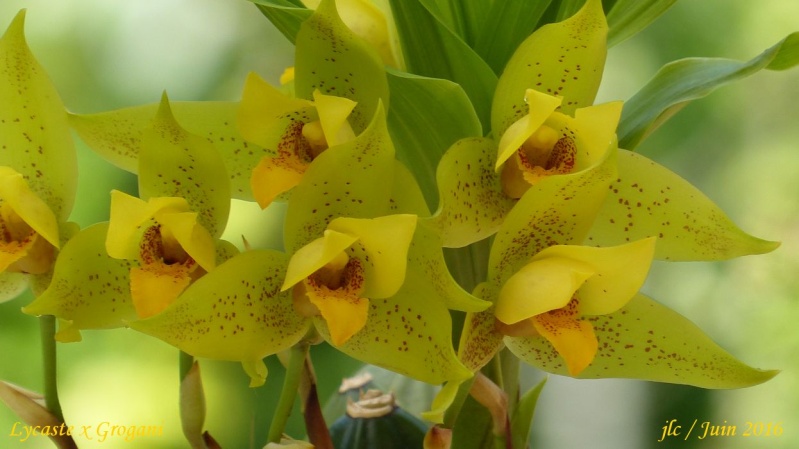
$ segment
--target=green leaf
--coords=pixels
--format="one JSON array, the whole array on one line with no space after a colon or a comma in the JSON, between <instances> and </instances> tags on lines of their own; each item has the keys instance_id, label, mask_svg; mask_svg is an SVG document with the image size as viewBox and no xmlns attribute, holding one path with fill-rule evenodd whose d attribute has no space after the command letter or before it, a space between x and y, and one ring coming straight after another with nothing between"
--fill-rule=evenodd
<instances>
[{"instance_id":1,"label":"green leaf","mask_svg":"<svg viewBox=\"0 0 799 449\"><path fill-rule=\"evenodd\" d=\"M705 388L718 389L739 388L760 384L774 377L779 371L765 371L752 368L742 363L717 345L697 327L686 318L639 293L623 308L612 314L588 318L595 330L600 345L593 362L577 377L582 378L626 378L689 385ZM550 373L568 375L565 363L547 340L542 337L506 337L505 342L509 349L520 358L530 364Z\"/></svg>"},{"instance_id":2,"label":"green leaf","mask_svg":"<svg viewBox=\"0 0 799 449\"><path fill-rule=\"evenodd\" d=\"M717 58L689 58L672 62L662 67L647 84L625 103L622 119L618 128L619 146L632 151L651 133L689 102L704 97L720 86L749 76L762 69L775 70L786 70L799 64L799 32L795 32L754 58L746 62Z\"/></svg>"},{"instance_id":3,"label":"green leaf","mask_svg":"<svg viewBox=\"0 0 799 449\"><path fill-rule=\"evenodd\" d=\"M210 142L185 130L176 120L172 112L167 98L165 94L152 126L144 131L142 138L142 147L138 157L139 175L139 195L146 200L153 197L181 197L186 199L192 211L198 214L197 221L213 236L218 238L223 232L227 222L230 206L230 182L221 156Z\"/></svg>"},{"instance_id":4,"label":"green leaf","mask_svg":"<svg viewBox=\"0 0 799 449\"><path fill-rule=\"evenodd\" d=\"M541 0L533 2L526 0L502 0L493 2L490 9L480 19L481 27L473 47L480 56L493 70L497 74L501 74L507 63L518 46L530 35L534 32L538 23L552 0Z\"/></svg>"},{"instance_id":5,"label":"green leaf","mask_svg":"<svg viewBox=\"0 0 799 449\"><path fill-rule=\"evenodd\" d=\"M436 169L443 154L453 143L462 138L482 136L482 130L480 122L468 97L460 86L448 80L423 77L397 71L389 71L388 78L392 99L392 103L388 116L389 131L396 147L397 158L409 168L420 185L429 205L433 206L438 203L438 191L436 185Z\"/></svg>"},{"instance_id":6,"label":"green leaf","mask_svg":"<svg viewBox=\"0 0 799 449\"><path fill-rule=\"evenodd\" d=\"M28 48L24 33L25 10L20 10L0 40L0 130L0 165L10 167L23 175L32 191L48 205L60 222L65 222L72 208L77 187L77 157L67 121L66 111L56 90L45 71Z\"/></svg>"},{"instance_id":7,"label":"green leaf","mask_svg":"<svg viewBox=\"0 0 799 449\"><path fill-rule=\"evenodd\" d=\"M353 140L325 150L310 164L301 181L292 191L286 213L284 239L286 251L292 253L322 235L329 222L338 217L373 218L388 214L391 194L392 193L395 164L395 152L386 127L385 114L380 105L371 125Z\"/></svg>"},{"instance_id":8,"label":"green leaf","mask_svg":"<svg viewBox=\"0 0 799 449\"><path fill-rule=\"evenodd\" d=\"M493 234L497 231L516 201L504 194L501 183L501 179L494 169L497 150L495 140L477 137L459 140L448 150L439 163L436 176L438 184L440 200L439 207L429 224L437 229L443 240L443 245L447 247L462 247L483 239Z\"/></svg>"},{"instance_id":9,"label":"green leaf","mask_svg":"<svg viewBox=\"0 0 799 449\"><path fill-rule=\"evenodd\" d=\"M577 173L548 177L534 185L526 192L506 217L505 221L496 235L489 259L488 280L496 287L503 285L508 278L524 266L537 253L546 247L558 244L573 244L581 242L585 237L608 192L608 186L612 180L616 178L616 149L606 152L602 160L592 167Z\"/></svg>"},{"instance_id":10,"label":"green leaf","mask_svg":"<svg viewBox=\"0 0 799 449\"><path fill-rule=\"evenodd\" d=\"M671 7L678 0L617 0L612 7L607 15L608 25L609 25L608 46L613 46L640 32Z\"/></svg>"},{"instance_id":11,"label":"green leaf","mask_svg":"<svg viewBox=\"0 0 799 449\"><path fill-rule=\"evenodd\" d=\"M299 0L248 0L254 3L264 16L268 18L277 29L290 41L294 43L302 22L312 15L312 11L304 7Z\"/></svg>"},{"instance_id":12,"label":"green leaf","mask_svg":"<svg viewBox=\"0 0 799 449\"><path fill-rule=\"evenodd\" d=\"M23 312L30 315L53 315L62 320L56 339L60 341L72 341L81 339L77 331L83 329L105 329L122 327L126 321L137 318L130 294L129 272L132 261L111 258L106 253L105 246L108 223L104 222L89 227L79 232L63 247L56 261L53 277L49 287L29 305L23 308Z\"/></svg>"},{"instance_id":13,"label":"green leaf","mask_svg":"<svg viewBox=\"0 0 799 449\"><path fill-rule=\"evenodd\" d=\"M460 85L469 97L483 127L483 132L487 132L489 127L491 100L496 84L496 76L491 69L463 40L444 24L419 0L391 0L391 5L403 50L405 60L408 71L418 75L436 78L448 79Z\"/></svg>"},{"instance_id":14,"label":"green leaf","mask_svg":"<svg viewBox=\"0 0 799 449\"><path fill-rule=\"evenodd\" d=\"M250 187L250 178L252 170L267 152L263 149L244 140L237 129L236 120L239 102L223 102L169 102L176 121L190 133L201 136L211 142L223 157L231 182L231 190L233 198L250 201L254 200ZM144 130L151 125L159 107L159 102L94 114L70 114L69 118L70 124L84 142L99 155L116 166L132 173L138 173L138 159Z\"/></svg>"},{"instance_id":15,"label":"green leaf","mask_svg":"<svg viewBox=\"0 0 799 449\"><path fill-rule=\"evenodd\" d=\"M517 448L525 448L527 444L534 416L537 401L548 379L545 378L522 396L519 401L511 419L511 432L513 443L512 447Z\"/></svg>"},{"instance_id":16,"label":"green leaf","mask_svg":"<svg viewBox=\"0 0 799 449\"><path fill-rule=\"evenodd\" d=\"M312 99L314 91L318 89L323 94L345 97L358 102L350 117L350 122L356 134L364 130L369 124L380 102L387 108L389 103L389 89L382 61L375 49L352 32L342 21L338 14L333 0L323 0L312 16L303 23L297 35L295 63L295 91L298 98Z\"/></svg>"},{"instance_id":17,"label":"green leaf","mask_svg":"<svg viewBox=\"0 0 799 449\"><path fill-rule=\"evenodd\" d=\"M743 232L728 218L725 213L700 191L681 177L647 158L625 150L620 150L618 161L618 178L611 183L609 192L586 239L586 245L613 246L648 237L658 237L655 257L672 261L723 260L750 254L761 254L774 250L779 244L754 237Z\"/></svg>"},{"instance_id":18,"label":"green leaf","mask_svg":"<svg viewBox=\"0 0 799 449\"><path fill-rule=\"evenodd\" d=\"M258 362L267 356L289 348L301 339L309 329L310 321L294 311L291 291L280 292L289 258L285 254L269 250L256 250L244 252L232 258L190 285L177 300L160 313L150 318L131 322L129 327L160 339L196 357L245 362Z\"/></svg>"},{"instance_id":19,"label":"green leaf","mask_svg":"<svg viewBox=\"0 0 799 449\"><path fill-rule=\"evenodd\" d=\"M564 98L558 111L571 116L576 109L592 105L600 84L605 61L607 25L599 0L591 0L577 13L566 21L544 25L522 42L508 62L498 82L491 112L492 131L497 138L503 135L509 126L528 113L525 102L526 89L532 89L547 94Z\"/></svg>"},{"instance_id":20,"label":"green leaf","mask_svg":"<svg viewBox=\"0 0 799 449\"><path fill-rule=\"evenodd\" d=\"M468 45L474 48L478 36L484 29L485 19L492 8L499 1L493 0L471 0L467 1L447 1L451 15L460 36Z\"/></svg>"}]
</instances>

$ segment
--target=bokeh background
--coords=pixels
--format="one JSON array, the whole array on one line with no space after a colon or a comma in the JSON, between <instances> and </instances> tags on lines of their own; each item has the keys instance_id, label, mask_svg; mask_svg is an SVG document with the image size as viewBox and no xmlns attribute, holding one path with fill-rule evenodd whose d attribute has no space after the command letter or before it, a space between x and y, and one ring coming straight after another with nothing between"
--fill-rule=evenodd
<instances>
[{"instance_id":1,"label":"bokeh background","mask_svg":"<svg viewBox=\"0 0 799 449\"><path fill-rule=\"evenodd\" d=\"M722 346L753 367L782 369L782 373L764 385L733 391L714 391L625 380L577 381L552 375L540 399L533 430L534 447L546 449L623 449L664 448L747 449L799 447L799 303L799 236L799 69L787 72L763 72L688 106L640 146L639 151L684 176L717 202L745 230L760 237L784 242L771 254L717 263L656 263L644 291L693 320ZM87 113L157 101L165 89L173 100L238 100L246 73L253 70L274 83L285 67L292 65L293 48L250 3L244 0L1 0L0 29L4 29L20 8L28 8L26 28L30 46L51 76L69 110ZM68 420L76 424L163 425L164 436L125 443L118 439L104 443L81 441L81 447L185 448L177 415L177 351L163 343L128 330L85 332L82 343L59 345L61 398ZM630 98L663 64L671 60L691 56L749 59L799 28L799 2L780 0L683 0L646 31L611 49L598 101ZM270 374L265 387L248 390L246 376L236 363L202 362L208 407L207 429L227 448L261 447L282 380L282 367L269 359ZM18 310L31 299L26 296L0 305L0 378L36 390L42 390L38 321ZM109 192L112 188L135 192L135 178L102 161L79 143L81 178L73 220L84 226L107 219ZM249 203L234 202L228 238L236 242L242 234L256 247L279 248L280 206L262 212ZM738 426L738 435L702 440L657 442L667 421L673 419L688 427L693 420ZM321 347L314 349L323 397L358 366L355 362ZM8 436L17 418L0 404L0 448L52 448L47 439L38 438L22 443ZM741 437L747 423L782 424L782 436ZM543 376L530 370L524 377L530 386ZM294 421L288 431L300 436L302 428Z\"/></svg>"}]
</instances>

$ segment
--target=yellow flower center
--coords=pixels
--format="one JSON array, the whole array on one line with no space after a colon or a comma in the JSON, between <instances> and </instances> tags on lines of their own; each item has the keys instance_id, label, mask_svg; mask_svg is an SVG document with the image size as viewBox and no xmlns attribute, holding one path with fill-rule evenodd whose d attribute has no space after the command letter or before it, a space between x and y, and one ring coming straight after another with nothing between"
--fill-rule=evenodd
<instances>
[{"instance_id":1,"label":"yellow flower center","mask_svg":"<svg viewBox=\"0 0 799 449\"><path fill-rule=\"evenodd\" d=\"M34 274L41 274L49 271L55 259L55 248L46 239L42 238L15 212L5 202L0 207L0 271Z\"/></svg>"},{"instance_id":2,"label":"yellow flower center","mask_svg":"<svg viewBox=\"0 0 799 449\"><path fill-rule=\"evenodd\" d=\"M542 125L522 144L508 163L503 166L501 178L504 193L512 198L520 198L531 186L547 176L570 173L574 167L575 163L576 146L574 141L571 137L558 135L557 131L546 125Z\"/></svg>"},{"instance_id":3,"label":"yellow flower center","mask_svg":"<svg viewBox=\"0 0 799 449\"><path fill-rule=\"evenodd\" d=\"M142 318L148 317L159 313L176 299L191 282L206 273L196 262L165 229L157 225L147 229L143 235L140 245L140 252L139 257L140 267L131 269L131 291L132 299L138 315Z\"/></svg>"},{"instance_id":4,"label":"yellow flower center","mask_svg":"<svg viewBox=\"0 0 799 449\"><path fill-rule=\"evenodd\" d=\"M325 319L329 328L332 342L338 346L343 344L365 325L368 313L368 299L360 297L364 287L363 267L359 259L350 257L343 252L333 260L293 287L294 307L298 314L308 317L321 316Z\"/></svg>"}]
</instances>

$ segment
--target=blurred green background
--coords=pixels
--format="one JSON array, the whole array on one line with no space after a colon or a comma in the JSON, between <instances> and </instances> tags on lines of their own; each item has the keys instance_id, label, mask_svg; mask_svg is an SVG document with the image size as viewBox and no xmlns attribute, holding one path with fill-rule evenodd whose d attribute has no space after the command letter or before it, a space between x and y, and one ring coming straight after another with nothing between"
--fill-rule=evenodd
<instances>
[{"instance_id":1,"label":"blurred green background","mask_svg":"<svg viewBox=\"0 0 799 449\"><path fill-rule=\"evenodd\" d=\"M552 376L541 397L533 433L535 447L547 449L583 448L607 449L673 448L742 449L799 447L799 342L797 293L799 289L799 175L799 70L777 73L763 72L687 107L640 146L640 151L684 176L722 206L743 229L759 237L783 242L773 254L718 263L657 263L643 291L692 319L722 346L751 366L784 370L776 379L757 387L732 391L711 391L622 380L580 381ZM4 0L0 1L0 28L4 29L20 8L28 8L27 34L31 48L51 76L69 110L87 113L157 101L165 89L173 100L211 100L238 99L246 72L254 71L275 84L280 73L293 62L292 46L245 0ZM83 343L59 345L61 399L68 420L76 424L163 425L164 436L130 442L80 440L81 447L185 448L177 415L177 351L158 341L128 330L83 333ZM780 0L683 0L643 33L611 49L599 101L630 98L666 61L689 56L716 56L748 60L799 27L799 2ZM237 364L202 361L208 405L207 429L227 448L261 447L282 378L282 367L271 357L269 378L263 388L248 389L246 376ZM42 388L37 320L18 311L30 300L28 296L0 305L0 378L38 391ZM84 226L107 219L110 189L135 190L135 178L105 163L79 143L81 179L73 220ZM279 247L280 207L262 212L251 204L235 202L227 237L237 244L242 234L256 247ZM675 439L657 444L666 421L675 419L688 426L694 420L738 426L738 436L685 442ZM319 346L313 350L324 398L358 364ZM8 436L17 417L0 405L0 449L53 447L43 437L22 443ZM783 425L783 436L742 437L746 422ZM295 420L288 431L301 436L301 426ZM542 375L530 372L525 379L530 385Z\"/></svg>"}]
</instances>

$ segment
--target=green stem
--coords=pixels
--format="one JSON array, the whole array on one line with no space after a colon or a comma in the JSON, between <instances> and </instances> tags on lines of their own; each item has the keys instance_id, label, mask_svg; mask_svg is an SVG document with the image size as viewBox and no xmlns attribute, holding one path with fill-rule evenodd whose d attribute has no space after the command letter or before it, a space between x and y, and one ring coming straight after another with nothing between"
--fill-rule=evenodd
<instances>
[{"instance_id":1,"label":"green stem","mask_svg":"<svg viewBox=\"0 0 799 449\"><path fill-rule=\"evenodd\" d=\"M269 430L268 441L278 443L283 435L297 395L300 382L302 378L302 373L309 347L308 343L304 342L300 342L291 349L287 366L285 378L279 401Z\"/></svg>"},{"instance_id":2,"label":"green stem","mask_svg":"<svg viewBox=\"0 0 799 449\"><path fill-rule=\"evenodd\" d=\"M57 383L57 356L55 335L56 331L56 320L54 316L48 315L40 317L40 325L42 345L44 376L44 382L45 402L48 410L62 422L64 422L63 414L58 396Z\"/></svg>"}]
</instances>

